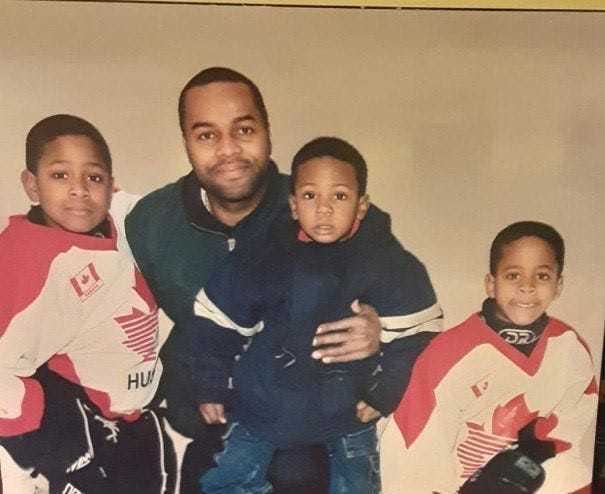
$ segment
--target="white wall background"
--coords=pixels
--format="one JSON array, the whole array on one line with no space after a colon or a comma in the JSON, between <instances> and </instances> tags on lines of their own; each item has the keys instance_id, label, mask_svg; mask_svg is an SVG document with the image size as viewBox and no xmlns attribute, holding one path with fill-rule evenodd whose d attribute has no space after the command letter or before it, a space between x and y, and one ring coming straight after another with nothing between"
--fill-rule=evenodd
<instances>
[{"instance_id":1,"label":"white wall background","mask_svg":"<svg viewBox=\"0 0 605 494\"><path fill-rule=\"evenodd\" d=\"M0 216L25 210L28 204L17 180L24 163L24 136L35 122L51 113L74 113L89 119L103 132L113 152L117 180L128 191L147 192L189 171L178 128L175 102L182 85L201 68L213 65L232 66L256 80L265 97L271 119L275 158L285 172L296 149L309 139L321 134L340 135L357 145L371 166L369 190L374 202L391 213L395 232L404 244L426 263L451 326L480 308L490 243L496 232L513 221L532 218L553 224L567 240L565 290L550 312L575 326L589 342L597 364L600 360L605 311L605 226L603 205L605 140L605 13L563 12L399 11L59 2L3 2L0 20L0 156L4 171L0 187Z\"/></svg>"}]
</instances>

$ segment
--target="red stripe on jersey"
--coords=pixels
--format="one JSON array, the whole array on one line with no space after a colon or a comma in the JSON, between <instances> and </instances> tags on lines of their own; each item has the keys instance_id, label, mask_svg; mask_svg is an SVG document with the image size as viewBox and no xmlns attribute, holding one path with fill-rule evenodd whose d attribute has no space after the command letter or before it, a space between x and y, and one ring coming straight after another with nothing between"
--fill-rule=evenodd
<instances>
[{"instance_id":1,"label":"red stripe on jersey","mask_svg":"<svg viewBox=\"0 0 605 494\"><path fill-rule=\"evenodd\" d=\"M12 319L30 305L39 295L46 282L47 276L53 260L59 253L66 252L73 247L94 250L116 250L115 237L107 239L69 232L31 223L24 215L10 217L10 226L0 234L0 274L2 281L0 288L0 337L4 334ZM112 232L116 231L112 223Z\"/></svg>"},{"instance_id":2,"label":"red stripe on jersey","mask_svg":"<svg viewBox=\"0 0 605 494\"><path fill-rule=\"evenodd\" d=\"M542 336L529 356L525 355L506 342L483 322L478 314L474 314L463 323L438 335L416 361L409 385L397 409L393 415L407 447L413 443L425 427L436 405L435 390L446 375L464 356L481 344L491 345L531 377L537 372L544 356L548 338L560 335L569 329L563 322L551 318ZM476 327L478 331L468 332L468 326Z\"/></svg>"}]
</instances>

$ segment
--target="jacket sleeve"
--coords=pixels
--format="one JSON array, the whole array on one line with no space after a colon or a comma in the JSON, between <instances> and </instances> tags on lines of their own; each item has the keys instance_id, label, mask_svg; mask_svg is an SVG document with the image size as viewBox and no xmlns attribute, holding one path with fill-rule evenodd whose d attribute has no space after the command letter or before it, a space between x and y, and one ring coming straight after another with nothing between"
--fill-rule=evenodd
<instances>
[{"instance_id":1,"label":"jacket sleeve","mask_svg":"<svg viewBox=\"0 0 605 494\"><path fill-rule=\"evenodd\" d=\"M259 266L249 263L249 259L234 253L216 270L204 288L198 293L194 307L194 317L182 329L180 338L186 339L179 343L179 347L185 349L188 354L187 360L193 380L193 386L197 393L196 400L200 403L225 403L229 397L229 383L236 355L241 353L247 340L263 328L263 321L259 319L262 304L257 274Z\"/></svg>"},{"instance_id":2,"label":"jacket sleeve","mask_svg":"<svg viewBox=\"0 0 605 494\"><path fill-rule=\"evenodd\" d=\"M191 377L192 383L191 392L196 403L220 403L227 404L230 397L230 380L236 356L241 352L247 339L235 331L227 330L207 318L194 316L188 323L183 325L180 332L174 336L179 340L178 344L183 350L183 361Z\"/></svg>"},{"instance_id":3,"label":"jacket sleeve","mask_svg":"<svg viewBox=\"0 0 605 494\"><path fill-rule=\"evenodd\" d=\"M536 436L541 439L554 441L556 453L554 457L545 461L543 465L545 472L545 481L538 493L563 492L590 492L592 472L594 429L598 397L592 361L583 343L577 343L577 349L568 361L572 363L572 368L565 370L568 376L574 376L563 396L549 416L539 419L536 425Z\"/></svg>"},{"instance_id":4,"label":"jacket sleeve","mask_svg":"<svg viewBox=\"0 0 605 494\"><path fill-rule=\"evenodd\" d=\"M384 416L388 415L395 409L401 398L409 381L413 365L416 359L442 327L443 315L437 300L425 267L415 256L404 249L393 236L391 241L372 264L378 268L374 282L367 292L367 302L377 310L383 327L380 360L380 365L368 383L364 399Z\"/></svg>"}]
</instances>

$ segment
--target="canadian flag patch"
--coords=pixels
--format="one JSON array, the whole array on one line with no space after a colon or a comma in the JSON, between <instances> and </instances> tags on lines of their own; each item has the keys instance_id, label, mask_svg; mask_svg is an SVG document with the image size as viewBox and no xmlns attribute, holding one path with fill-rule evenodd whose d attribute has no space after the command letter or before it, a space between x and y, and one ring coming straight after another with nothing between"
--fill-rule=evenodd
<instances>
[{"instance_id":1,"label":"canadian flag patch","mask_svg":"<svg viewBox=\"0 0 605 494\"><path fill-rule=\"evenodd\" d=\"M477 399L478 398L480 397L488 390L489 386L489 375L486 375L473 385L470 388Z\"/></svg>"},{"instance_id":2,"label":"canadian flag patch","mask_svg":"<svg viewBox=\"0 0 605 494\"><path fill-rule=\"evenodd\" d=\"M70 278L70 282L81 302L85 300L103 285L103 282L100 278L93 263L92 262L88 264L74 276Z\"/></svg>"}]
</instances>

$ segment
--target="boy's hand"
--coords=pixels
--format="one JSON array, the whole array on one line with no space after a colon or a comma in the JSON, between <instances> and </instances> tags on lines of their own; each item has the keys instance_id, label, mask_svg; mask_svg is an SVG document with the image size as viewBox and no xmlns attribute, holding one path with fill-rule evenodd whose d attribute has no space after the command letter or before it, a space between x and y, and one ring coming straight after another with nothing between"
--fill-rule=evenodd
<instances>
[{"instance_id":1,"label":"boy's hand","mask_svg":"<svg viewBox=\"0 0 605 494\"><path fill-rule=\"evenodd\" d=\"M318 328L312 345L316 347L322 347L312 352L312 358L319 360L326 364L331 363L348 362L365 358L377 352L380 346L381 325L378 315L372 306L361 304L356 299L350 306L355 315L338 321L321 324Z\"/></svg>"},{"instance_id":2,"label":"boy's hand","mask_svg":"<svg viewBox=\"0 0 605 494\"><path fill-rule=\"evenodd\" d=\"M359 401L356 405L356 413L357 417L361 422L366 423L378 418L381 416L380 412L375 409L363 401Z\"/></svg>"},{"instance_id":3,"label":"boy's hand","mask_svg":"<svg viewBox=\"0 0 605 494\"><path fill-rule=\"evenodd\" d=\"M226 424L227 422L224 412L224 405L219 403L204 403L199 405L199 412L202 416L205 422L209 424Z\"/></svg>"}]
</instances>

